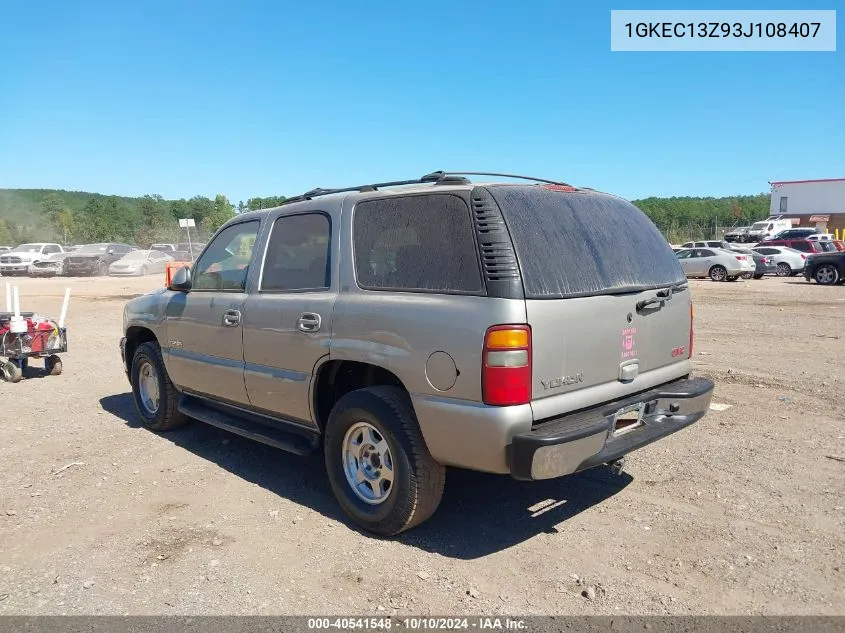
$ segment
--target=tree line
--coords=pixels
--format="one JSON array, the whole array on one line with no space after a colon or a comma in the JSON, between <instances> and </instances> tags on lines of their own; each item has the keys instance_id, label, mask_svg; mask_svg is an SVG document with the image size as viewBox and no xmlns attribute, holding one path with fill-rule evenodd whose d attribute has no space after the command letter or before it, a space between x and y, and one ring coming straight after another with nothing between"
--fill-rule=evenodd
<instances>
[{"instance_id":1,"label":"tree line","mask_svg":"<svg viewBox=\"0 0 845 633\"><path fill-rule=\"evenodd\" d=\"M11 245L31 241L58 241L66 244L113 241L130 243L145 247L154 242L179 241L178 219L194 218L197 229L194 233L198 239L207 239L225 222L241 212L276 207L286 200L285 196L254 197L234 204L222 193L212 198L197 196L188 199L168 200L153 194L135 198L56 190L28 190L0 189L0 245ZM748 224L766 217L769 212L769 194L747 196L716 197L650 197L632 202L644 211L670 241L714 237L720 228Z\"/></svg>"},{"instance_id":2,"label":"tree line","mask_svg":"<svg viewBox=\"0 0 845 633\"><path fill-rule=\"evenodd\" d=\"M54 190L6 190L0 190L0 245L12 245L35 241L57 241L65 244L101 242L124 242L146 247L155 242L173 242L181 239L177 220L191 217L197 226L192 232L196 238L208 238L223 224L238 213L277 206L285 200L285 196L256 197L233 204L223 193L212 198L196 196L189 199L167 200L159 195L151 194L136 198ZM183 230L181 241L186 237Z\"/></svg>"}]
</instances>

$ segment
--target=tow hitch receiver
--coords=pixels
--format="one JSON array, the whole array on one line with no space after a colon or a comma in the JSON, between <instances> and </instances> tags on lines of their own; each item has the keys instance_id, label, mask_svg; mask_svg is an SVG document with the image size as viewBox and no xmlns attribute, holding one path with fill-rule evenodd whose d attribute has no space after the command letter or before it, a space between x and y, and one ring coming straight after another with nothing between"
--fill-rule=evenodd
<instances>
[{"instance_id":1,"label":"tow hitch receiver","mask_svg":"<svg viewBox=\"0 0 845 633\"><path fill-rule=\"evenodd\" d=\"M621 409L614 414L611 436L616 437L623 435L644 425L643 416L645 408L645 403L636 403L638 404L628 406Z\"/></svg>"}]
</instances>

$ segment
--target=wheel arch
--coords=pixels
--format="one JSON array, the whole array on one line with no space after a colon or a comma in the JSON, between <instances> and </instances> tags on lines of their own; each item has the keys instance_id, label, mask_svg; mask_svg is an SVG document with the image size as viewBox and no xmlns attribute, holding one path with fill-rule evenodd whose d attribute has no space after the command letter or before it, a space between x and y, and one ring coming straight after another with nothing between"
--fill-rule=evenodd
<instances>
[{"instance_id":1,"label":"wheel arch","mask_svg":"<svg viewBox=\"0 0 845 633\"><path fill-rule=\"evenodd\" d=\"M130 326L126 331L125 359L124 360L127 372L131 369L133 357L137 348L142 344L148 342L154 342L161 345L154 333L148 328L141 326Z\"/></svg>"},{"instance_id":2,"label":"wheel arch","mask_svg":"<svg viewBox=\"0 0 845 633\"><path fill-rule=\"evenodd\" d=\"M364 361L331 359L327 358L315 368L312 381L311 398L312 416L320 431L324 431L330 412L339 399L349 392L359 389L377 386L396 386L409 393L408 388L395 373L384 367L374 363Z\"/></svg>"}]
</instances>

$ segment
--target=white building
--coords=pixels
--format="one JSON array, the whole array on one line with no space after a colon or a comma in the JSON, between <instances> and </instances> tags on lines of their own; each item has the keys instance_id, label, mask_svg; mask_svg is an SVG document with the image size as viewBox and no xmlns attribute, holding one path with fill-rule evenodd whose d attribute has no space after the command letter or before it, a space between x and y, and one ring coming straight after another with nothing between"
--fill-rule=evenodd
<instances>
[{"instance_id":1,"label":"white building","mask_svg":"<svg viewBox=\"0 0 845 633\"><path fill-rule=\"evenodd\" d=\"M793 219L796 226L815 227L824 231L834 233L839 237L845 236L845 178L770 182L771 190L770 215Z\"/></svg>"}]
</instances>

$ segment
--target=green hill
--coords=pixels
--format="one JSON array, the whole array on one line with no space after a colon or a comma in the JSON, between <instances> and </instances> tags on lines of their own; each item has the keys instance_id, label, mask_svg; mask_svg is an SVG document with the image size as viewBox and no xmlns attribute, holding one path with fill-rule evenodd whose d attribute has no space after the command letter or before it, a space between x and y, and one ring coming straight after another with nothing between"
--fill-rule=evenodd
<instances>
[{"instance_id":1,"label":"green hill","mask_svg":"<svg viewBox=\"0 0 845 633\"><path fill-rule=\"evenodd\" d=\"M153 195L138 197L112 196L95 193L45 189L0 189L0 245L46 240L74 243L97 241L122 241L145 246L154 241L176 241L180 239L177 222L178 218L193 217L197 224L197 238L205 239L224 222L236 213L248 209L268 208L280 204L285 197L252 198L235 206L221 193L212 199L198 195L189 199L169 200ZM745 225L767 216L769 209L769 194L759 194L754 196L646 198L632 201L646 213L671 242L717 237L725 227Z\"/></svg>"}]
</instances>

